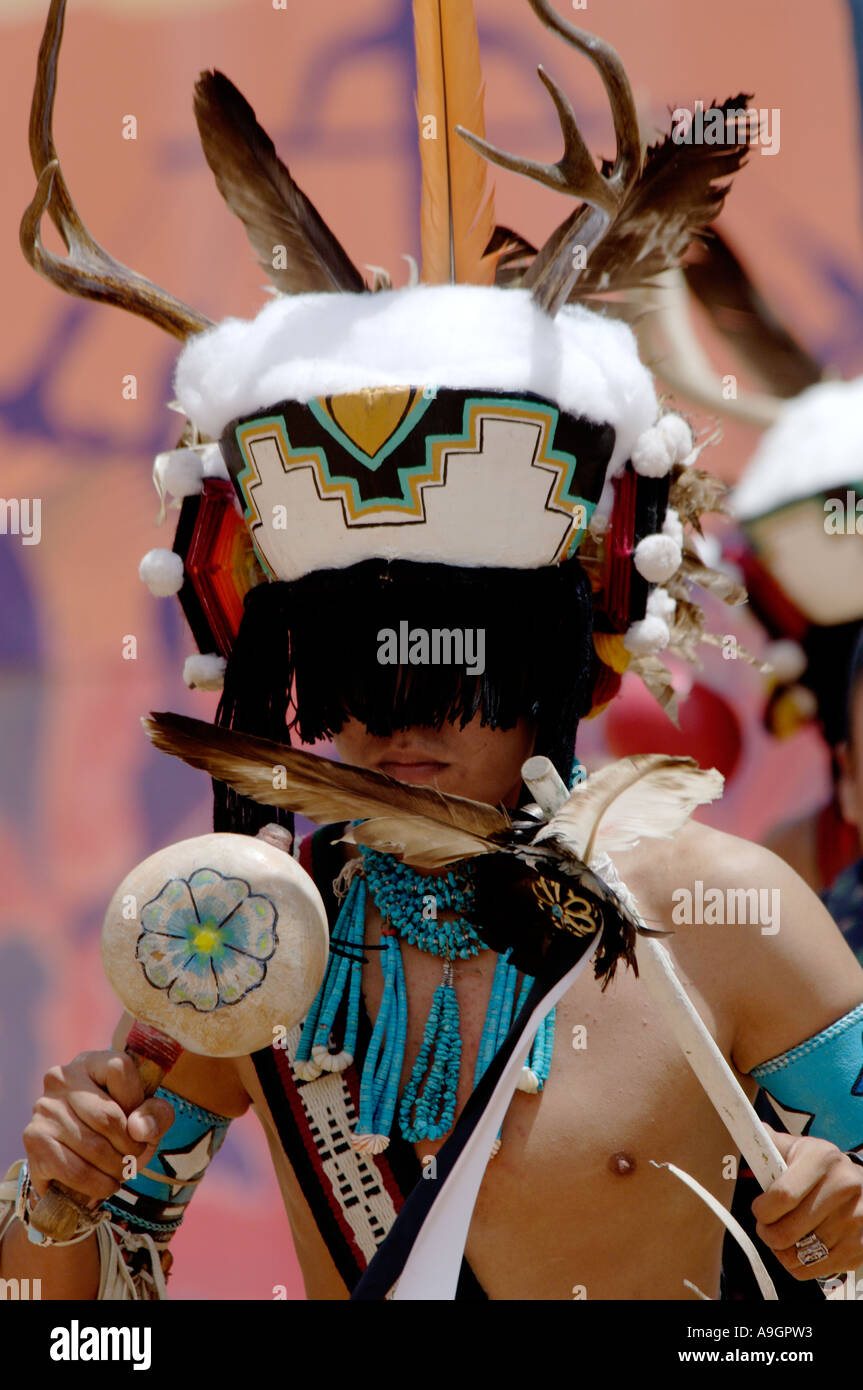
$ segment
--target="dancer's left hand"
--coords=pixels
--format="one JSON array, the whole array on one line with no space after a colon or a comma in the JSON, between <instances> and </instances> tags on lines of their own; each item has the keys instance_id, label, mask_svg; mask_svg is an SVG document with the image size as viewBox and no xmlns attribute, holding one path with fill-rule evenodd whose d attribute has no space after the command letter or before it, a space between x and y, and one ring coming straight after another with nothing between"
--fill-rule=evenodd
<instances>
[{"instance_id":1,"label":"dancer's left hand","mask_svg":"<svg viewBox=\"0 0 863 1390\"><path fill-rule=\"evenodd\" d=\"M863 1263L863 1169L829 1141L806 1136L794 1136L769 1129L770 1133L788 1168L751 1206L757 1220L756 1233L792 1276L803 1281L856 1271ZM800 1262L795 1243L814 1232L830 1252L825 1258L806 1266Z\"/></svg>"}]
</instances>

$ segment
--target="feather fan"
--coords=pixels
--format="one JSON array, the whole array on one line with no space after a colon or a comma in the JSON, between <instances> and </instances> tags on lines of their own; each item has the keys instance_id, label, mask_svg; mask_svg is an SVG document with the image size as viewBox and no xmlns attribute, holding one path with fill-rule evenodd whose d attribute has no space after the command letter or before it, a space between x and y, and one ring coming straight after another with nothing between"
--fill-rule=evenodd
<instances>
[{"instance_id":1,"label":"feather fan","mask_svg":"<svg viewBox=\"0 0 863 1390\"><path fill-rule=\"evenodd\" d=\"M438 868L462 858L510 851L530 853L528 842L518 836L505 810L427 788L411 786L375 772L339 763L272 741L224 729L180 715L161 712L141 721L155 746L229 784L241 794L265 804L289 808L319 823L363 819L345 838L388 852L396 852L416 867ZM672 835L683 826L696 806L720 796L724 779L715 771L704 772L690 759L651 755L626 758L593 774L529 843L538 848L588 864L592 856L630 847L641 838Z\"/></svg>"},{"instance_id":2,"label":"feather fan","mask_svg":"<svg viewBox=\"0 0 863 1390\"><path fill-rule=\"evenodd\" d=\"M170 713L157 713L141 721L153 744L233 787L240 794L267 805L288 808L321 824L365 818L363 826L352 831L352 837L376 847L403 845L406 859L419 866L437 866L464 857L500 850L490 837L506 835L512 825L506 813L489 805L422 787L414 787L376 772L340 763L272 741L217 727L206 722Z\"/></svg>"},{"instance_id":3,"label":"feather fan","mask_svg":"<svg viewBox=\"0 0 863 1390\"><path fill-rule=\"evenodd\" d=\"M427 283L459 283L494 284L496 256L487 252L495 230L493 192L488 191L488 164L455 135L455 125L462 124L482 135L484 131L483 99L484 95L473 0L413 0L418 87L417 101L422 169L422 280Z\"/></svg>"},{"instance_id":4,"label":"feather fan","mask_svg":"<svg viewBox=\"0 0 863 1390\"><path fill-rule=\"evenodd\" d=\"M609 855L633 847L641 838L669 838L682 828L698 805L715 799L722 793L723 778L716 770L704 771L693 760L661 755L641 755L622 759L595 772L583 786L573 791L567 801L535 838L538 844L552 837L586 865L603 852Z\"/></svg>"},{"instance_id":5,"label":"feather fan","mask_svg":"<svg viewBox=\"0 0 863 1390\"><path fill-rule=\"evenodd\" d=\"M196 85L194 107L204 153L220 192L232 211L241 219L259 262L277 289L285 293L349 291L362 292L366 287L362 276L306 195L301 191L277 155L273 142L258 123L252 108L231 81L220 72L204 72ZM273 266L275 247L284 247L285 267Z\"/></svg>"}]
</instances>

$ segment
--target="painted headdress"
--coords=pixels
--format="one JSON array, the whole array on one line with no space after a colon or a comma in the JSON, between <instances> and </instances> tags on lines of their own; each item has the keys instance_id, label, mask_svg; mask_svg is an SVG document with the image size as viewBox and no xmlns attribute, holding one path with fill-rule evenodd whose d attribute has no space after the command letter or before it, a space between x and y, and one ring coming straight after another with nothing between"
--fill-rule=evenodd
<instances>
[{"instance_id":1,"label":"painted headdress","mask_svg":"<svg viewBox=\"0 0 863 1390\"><path fill-rule=\"evenodd\" d=\"M205 154L230 209L239 215L278 296L250 322L229 320L215 327L141 277L117 265L90 238L75 211L56 158L50 127L64 0L53 0L41 52L30 141L39 190L22 223L22 243L30 263L65 289L140 312L188 343L176 369L176 395L188 421L178 448L156 460L156 486L181 504L174 548L146 555L140 573L156 594L178 594L201 655L186 662L187 683L224 688L218 721L249 732L282 737L287 722L304 740L326 736L353 713L373 731L473 717L507 728L522 714L538 721L537 747L567 773L578 717L600 710L615 693L625 668L638 670L667 707L673 698L659 653L667 648L692 656L703 625L688 585L710 579L684 536L720 498L722 488L693 466L698 452L686 421L661 409L619 305L586 305L629 290L677 263L695 232L716 215L747 148L732 122L727 143L699 146L666 139L643 153L632 93L618 56L608 45L563 21L545 0L529 0L536 16L596 66L610 99L618 150L598 170L561 88L540 68L560 118L566 147L559 162L547 166L498 151L483 139L481 72L472 6L453 0L415 0L423 188L421 282L396 290L379 270L368 284L279 159L248 104L222 73L203 74L194 103ZM576 209L539 250L495 222L486 161L530 177L577 200ZM472 628L485 634L483 671L440 660L412 680L413 655L381 663L379 633L413 631L446 635ZM66 260L42 247L38 222L47 209L71 252ZM228 801L216 824L252 827L262 812Z\"/></svg>"}]
</instances>

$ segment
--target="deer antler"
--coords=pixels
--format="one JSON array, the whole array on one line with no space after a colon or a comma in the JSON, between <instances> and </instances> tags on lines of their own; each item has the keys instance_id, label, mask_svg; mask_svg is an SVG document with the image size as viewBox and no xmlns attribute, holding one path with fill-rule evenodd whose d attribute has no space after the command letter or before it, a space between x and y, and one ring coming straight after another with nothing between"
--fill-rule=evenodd
<instances>
[{"instance_id":1,"label":"deer antler","mask_svg":"<svg viewBox=\"0 0 863 1390\"><path fill-rule=\"evenodd\" d=\"M41 44L30 119L30 152L38 182L36 193L22 220L19 241L29 265L68 293L110 303L147 318L181 340L210 327L212 322L155 285L152 281L117 262L91 237L76 211L59 164L52 129L58 55L62 39L66 0L52 0ZM69 254L66 258L53 254L42 245L39 225L46 209L61 236Z\"/></svg>"},{"instance_id":2,"label":"deer antler","mask_svg":"<svg viewBox=\"0 0 863 1390\"><path fill-rule=\"evenodd\" d=\"M600 74L611 103L617 147L615 161L607 175L599 172L578 128L574 112L567 98L541 66L538 71L557 108L565 143L563 156L554 164L547 165L505 152L458 126L458 134L481 155L504 168L530 177L556 190L579 198L588 206L580 208L556 230L540 250L523 281L532 287L534 300L552 316L567 301L582 268L572 256L576 247L583 247L586 258L603 237L617 211L642 169L642 150L634 97L620 58L610 45L561 19L546 0L528 0L539 19L589 58Z\"/></svg>"},{"instance_id":3,"label":"deer antler","mask_svg":"<svg viewBox=\"0 0 863 1390\"><path fill-rule=\"evenodd\" d=\"M643 310L634 324L645 362L677 393L716 413L766 430L775 423L784 403L777 393L746 391L731 396L696 335L691 313L691 296L683 269L672 269L664 272L653 283L633 292L633 297Z\"/></svg>"}]
</instances>

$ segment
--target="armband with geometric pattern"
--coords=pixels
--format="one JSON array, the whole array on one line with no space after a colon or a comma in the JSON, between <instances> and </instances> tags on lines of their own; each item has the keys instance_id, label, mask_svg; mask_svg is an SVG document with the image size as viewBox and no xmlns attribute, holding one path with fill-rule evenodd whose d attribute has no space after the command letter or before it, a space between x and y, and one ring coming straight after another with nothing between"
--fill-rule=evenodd
<instances>
[{"instance_id":1,"label":"armband with geometric pattern","mask_svg":"<svg viewBox=\"0 0 863 1390\"><path fill-rule=\"evenodd\" d=\"M207 1110L161 1087L154 1093L169 1102L174 1110L174 1121L163 1137L147 1168L126 1182L103 1206L130 1228L149 1232L157 1242L167 1241L180 1225L186 1209L211 1160L224 1140L231 1119Z\"/></svg>"},{"instance_id":2,"label":"armband with geometric pattern","mask_svg":"<svg viewBox=\"0 0 863 1390\"><path fill-rule=\"evenodd\" d=\"M863 1006L862 1002L857 1007L816 1035L783 1054L752 1069L751 1074L766 1092L776 1112L790 1133L827 1139L859 1162L863 1162Z\"/></svg>"}]
</instances>

